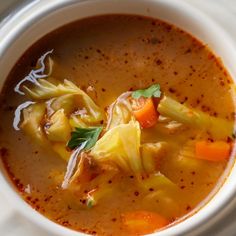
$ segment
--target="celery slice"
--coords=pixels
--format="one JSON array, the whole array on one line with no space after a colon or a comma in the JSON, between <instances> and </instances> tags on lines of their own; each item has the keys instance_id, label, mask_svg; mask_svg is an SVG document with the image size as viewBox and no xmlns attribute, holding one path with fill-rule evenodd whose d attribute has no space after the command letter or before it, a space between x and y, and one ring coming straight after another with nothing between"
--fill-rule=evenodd
<instances>
[{"instance_id":1,"label":"celery slice","mask_svg":"<svg viewBox=\"0 0 236 236\"><path fill-rule=\"evenodd\" d=\"M161 189L170 189L177 190L178 188L178 186L162 174L158 172L159 173L154 174L143 180L140 180L139 182L140 186L147 190L152 189L156 190Z\"/></svg>"},{"instance_id":2,"label":"celery slice","mask_svg":"<svg viewBox=\"0 0 236 236\"><path fill-rule=\"evenodd\" d=\"M161 100L158 107L158 111L161 115L169 117L179 122L210 132L210 134L214 137L212 138L221 139L225 139L232 136L234 123L222 118L217 118L209 115L201 111L187 107L186 105L181 104L175 100L167 96L164 96Z\"/></svg>"},{"instance_id":3,"label":"celery slice","mask_svg":"<svg viewBox=\"0 0 236 236\"><path fill-rule=\"evenodd\" d=\"M91 208L98 204L99 200L104 197L112 193L113 189L113 188L107 185L103 185L103 186L94 190L90 191L87 195L86 204L88 208Z\"/></svg>"},{"instance_id":4,"label":"celery slice","mask_svg":"<svg viewBox=\"0 0 236 236\"><path fill-rule=\"evenodd\" d=\"M61 158L67 162L68 162L69 159L71 155L71 151L70 153L66 148L66 144L64 143L57 142L52 144L52 148Z\"/></svg>"},{"instance_id":5,"label":"celery slice","mask_svg":"<svg viewBox=\"0 0 236 236\"><path fill-rule=\"evenodd\" d=\"M163 156L165 155L166 151L167 143L163 142L160 142L156 143L145 143L141 145L141 154L143 167L146 172L151 173L155 171L158 163Z\"/></svg>"}]
</instances>

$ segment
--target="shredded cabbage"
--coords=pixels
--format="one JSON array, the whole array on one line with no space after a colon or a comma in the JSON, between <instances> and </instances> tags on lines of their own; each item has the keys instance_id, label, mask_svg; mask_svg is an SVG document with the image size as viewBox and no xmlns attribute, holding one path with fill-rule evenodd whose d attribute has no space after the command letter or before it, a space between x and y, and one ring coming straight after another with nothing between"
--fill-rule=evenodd
<instances>
[{"instance_id":1,"label":"shredded cabbage","mask_svg":"<svg viewBox=\"0 0 236 236\"><path fill-rule=\"evenodd\" d=\"M143 171L142 162L140 155L140 136L141 132L140 127L138 122L132 120L127 124L122 124L115 127L106 132L102 138L97 141L91 152L91 154L98 163L107 161L112 162L119 166L124 171L137 173Z\"/></svg>"},{"instance_id":2,"label":"shredded cabbage","mask_svg":"<svg viewBox=\"0 0 236 236\"><path fill-rule=\"evenodd\" d=\"M31 72L15 86L14 91L20 94L21 95L25 95L25 93L21 91L20 87L21 87L22 84L28 81L29 82L31 82L35 84L39 84L37 80L41 78L41 79L47 77L51 75L54 62L50 56L47 56L53 52L53 49L44 54L38 59L36 67L33 71L32 69ZM45 61L47 57L48 59L49 60Z\"/></svg>"}]
</instances>

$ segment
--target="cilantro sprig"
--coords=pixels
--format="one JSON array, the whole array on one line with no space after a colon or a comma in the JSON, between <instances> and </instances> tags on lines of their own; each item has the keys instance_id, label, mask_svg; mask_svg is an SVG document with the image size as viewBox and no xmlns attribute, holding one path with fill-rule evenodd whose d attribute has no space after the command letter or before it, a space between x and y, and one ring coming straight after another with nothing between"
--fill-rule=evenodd
<instances>
[{"instance_id":1,"label":"cilantro sprig","mask_svg":"<svg viewBox=\"0 0 236 236\"><path fill-rule=\"evenodd\" d=\"M161 93L160 86L159 84L155 84L151 86L146 89L143 89L137 90L132 93L132 97L136 99L139 99L140 97L149 98L154 97L159 98L161 97Z\"/></svg>"},{"instance_id":2,"label":"cilantro sprig","mask_svg":"<svg viewBox=\"0 0 236 236\"><path fill-rule=\"evenodd\" d=\"M84 145L83 150L88 150L95 145L102 130L102 127L86 128L79 128L77 127L71 134L71 138L68 143L67 146L72 150L76 149L74 148L78 148L83 145Z\"/></svg>"}]
</instances>

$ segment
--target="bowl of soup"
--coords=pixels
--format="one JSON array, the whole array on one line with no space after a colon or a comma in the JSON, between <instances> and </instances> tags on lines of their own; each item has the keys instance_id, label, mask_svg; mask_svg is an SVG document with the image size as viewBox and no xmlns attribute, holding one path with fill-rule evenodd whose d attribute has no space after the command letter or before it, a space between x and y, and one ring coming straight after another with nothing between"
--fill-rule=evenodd
<instances>
[{"instance_id":1,"label":"bowl of soup","mask_svg":"<svg viewBox=\"0 0 236 236\"><path fill-rule=\"evenodd\" d=\"M93 0L81 1L36 2L22 8L2 25L0 32L1 71L0 138L1 171L0 178L2 191L21 213L50 232L59 235L80 235L84 234L99 235L173 235L196 234L221 217L235 194L235 113L235 69L236 51L232 41L224 31L205 15L183 2L154 0L138 1Z\"/></svg>"}]
</instances>

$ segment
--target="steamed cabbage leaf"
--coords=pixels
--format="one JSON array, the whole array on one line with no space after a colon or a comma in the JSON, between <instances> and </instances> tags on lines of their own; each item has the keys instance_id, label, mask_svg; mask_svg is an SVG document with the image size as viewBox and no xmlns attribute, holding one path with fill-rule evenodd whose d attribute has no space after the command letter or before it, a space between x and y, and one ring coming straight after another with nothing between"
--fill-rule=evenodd
<instances>
[{"instance_id":1,"label":"steamed cabbage leaf","mask_svg":"<svg viewBox=\"0 0 236 236\"><path fill-rule=\"evenodd\" d=\"M69 122L71 126L71 127L75 128L78 127L83 128L87 128L88 126L80 117L72 114L69 120Z\"/></svg>"},{"instance_id":2,"label":"steamed cabbage leaf","mask_svg":"<svg viewBox=\"0 0 236 236\"><path fill-rule=\"evenodd\" d=\"M41 125L45 115L46 107L44 103L36 103L38 104L33 104L29 106L23 110L23 121L21 125L21 128L23 131L25 133L31 138L42 145L48 143L47 139L44 132L43 131L42 125Z\"/></svg>"},{"instance_id":3,"label":"steamed cabbage leaf","mask_svg":"<svg viewBox=\"0 0 236 236\"><path fill-rule=\"evenodd\" d=\"M85 113L79 115L84 122L91 123L96 123L104 119L104 115L102 109L96 105L92 99L82 90L78 87L72 82L68 80L64 80L64 82L57 84L44 79L39 79L37 84L35 84L33 88L29 88L24 86L25 91L27 92L29 96L35 100L41 100L56 99L51 103L56 109L65 108L65 110L69 111L73 110L74 103L81 107L76 107L85 109ZM65 96L67 95L74 95L72 96Z\"/></svg>"},{"instance_id":4,"label":"steamed cabbage leaf","mask_svg":"<svg viewBox=\"0 0 236 236\"><path fill-rule=\"evenodd\" d=\"M63 83L59 83L57 84L48 80L52 79L51 78L47 80L43 79L38 79L38 83L36 84L31 88L24 86L24 90L29 94L29 96L36 100L45 100L61 96L67 94L74 94L82 92L81 94L85 93L84 92L78 88L75 84L70 81L65 79Z\"/></svg>"},{"instance_id":5,"label":"steamed cabbage leaf","mask_svg":"<svg viewBox=\"0 0 236 236\"><path fill-rule=\"evenodd\" d=\"M133 116L130 110L123 104L116 104L114 107L111 120L109 127L110 128L116 127L117 126L121 124L127 124L131 120Z\"/></svg>"},{"instance_id":6,"label":"steamed cabbage leaf","mask_svg":"<svg viewBox=\"0 0 236 236\"><path fill-rule=\"evenodd\" d=\"M114 163L118 166L124 171L137 173L143 171L142 163L140 155L140 136L141 132L140 127L138 122L132 120L127 124L121 124L113 128L106 132L102 138L98 140L90 153L97 162L109 162Z\"/></svg>"},{"instance_id":7,"label":"steamed cabbage leaf","mask_svg":"<svg viewBox=\"0 0 236 236\"><path fill-rule=\"evenodd\" d=\"M67 162L69 161L71 155L71 151L68 150L66 144L67 143L59 142L54 142L51 146L52 148L61 158Z\"/></svg>"},{"instance_id":8,"label":"steamed cabbage leaf","mask_svg":"<svg viewBox=\"0 0 236 236\"><path fill-rule=\"evenodd\" d=\"M128 91L123 93L109 106L107 111L108 115L106 130L110 130L109 129L121 124L125 124L129 123L132 118L133 120L132 110L130 102L128 98L131 96L132 92Z\"/></svg>"},{"instance_id":9,"label":"steamed cabbage leaf","mask_svg":"<svg viewBox=\"0 0 236 236\"><path fill-rule=\"evenodd\" d=\"M50 105L50 109L54 112L58 110L63 109L65 113L67 116L74 112L78 107L78 105L76 101L77 96L73 94L66 94L52 99L49 105Z\"/></svg>"},{"instance_id":10,"label":"steamed cabbage leaf","mask_svg":"<svg viewBox=\"0 0 236 236\"><path fill-rule=\"evenodd\" d=\"M64 109L59 109L51 116L45 127L45 131L49 140L55 142L66 142L69 140L71 133L71 129L68 118L66 116L64 112Z\"/></svg>"}]
</instances>

